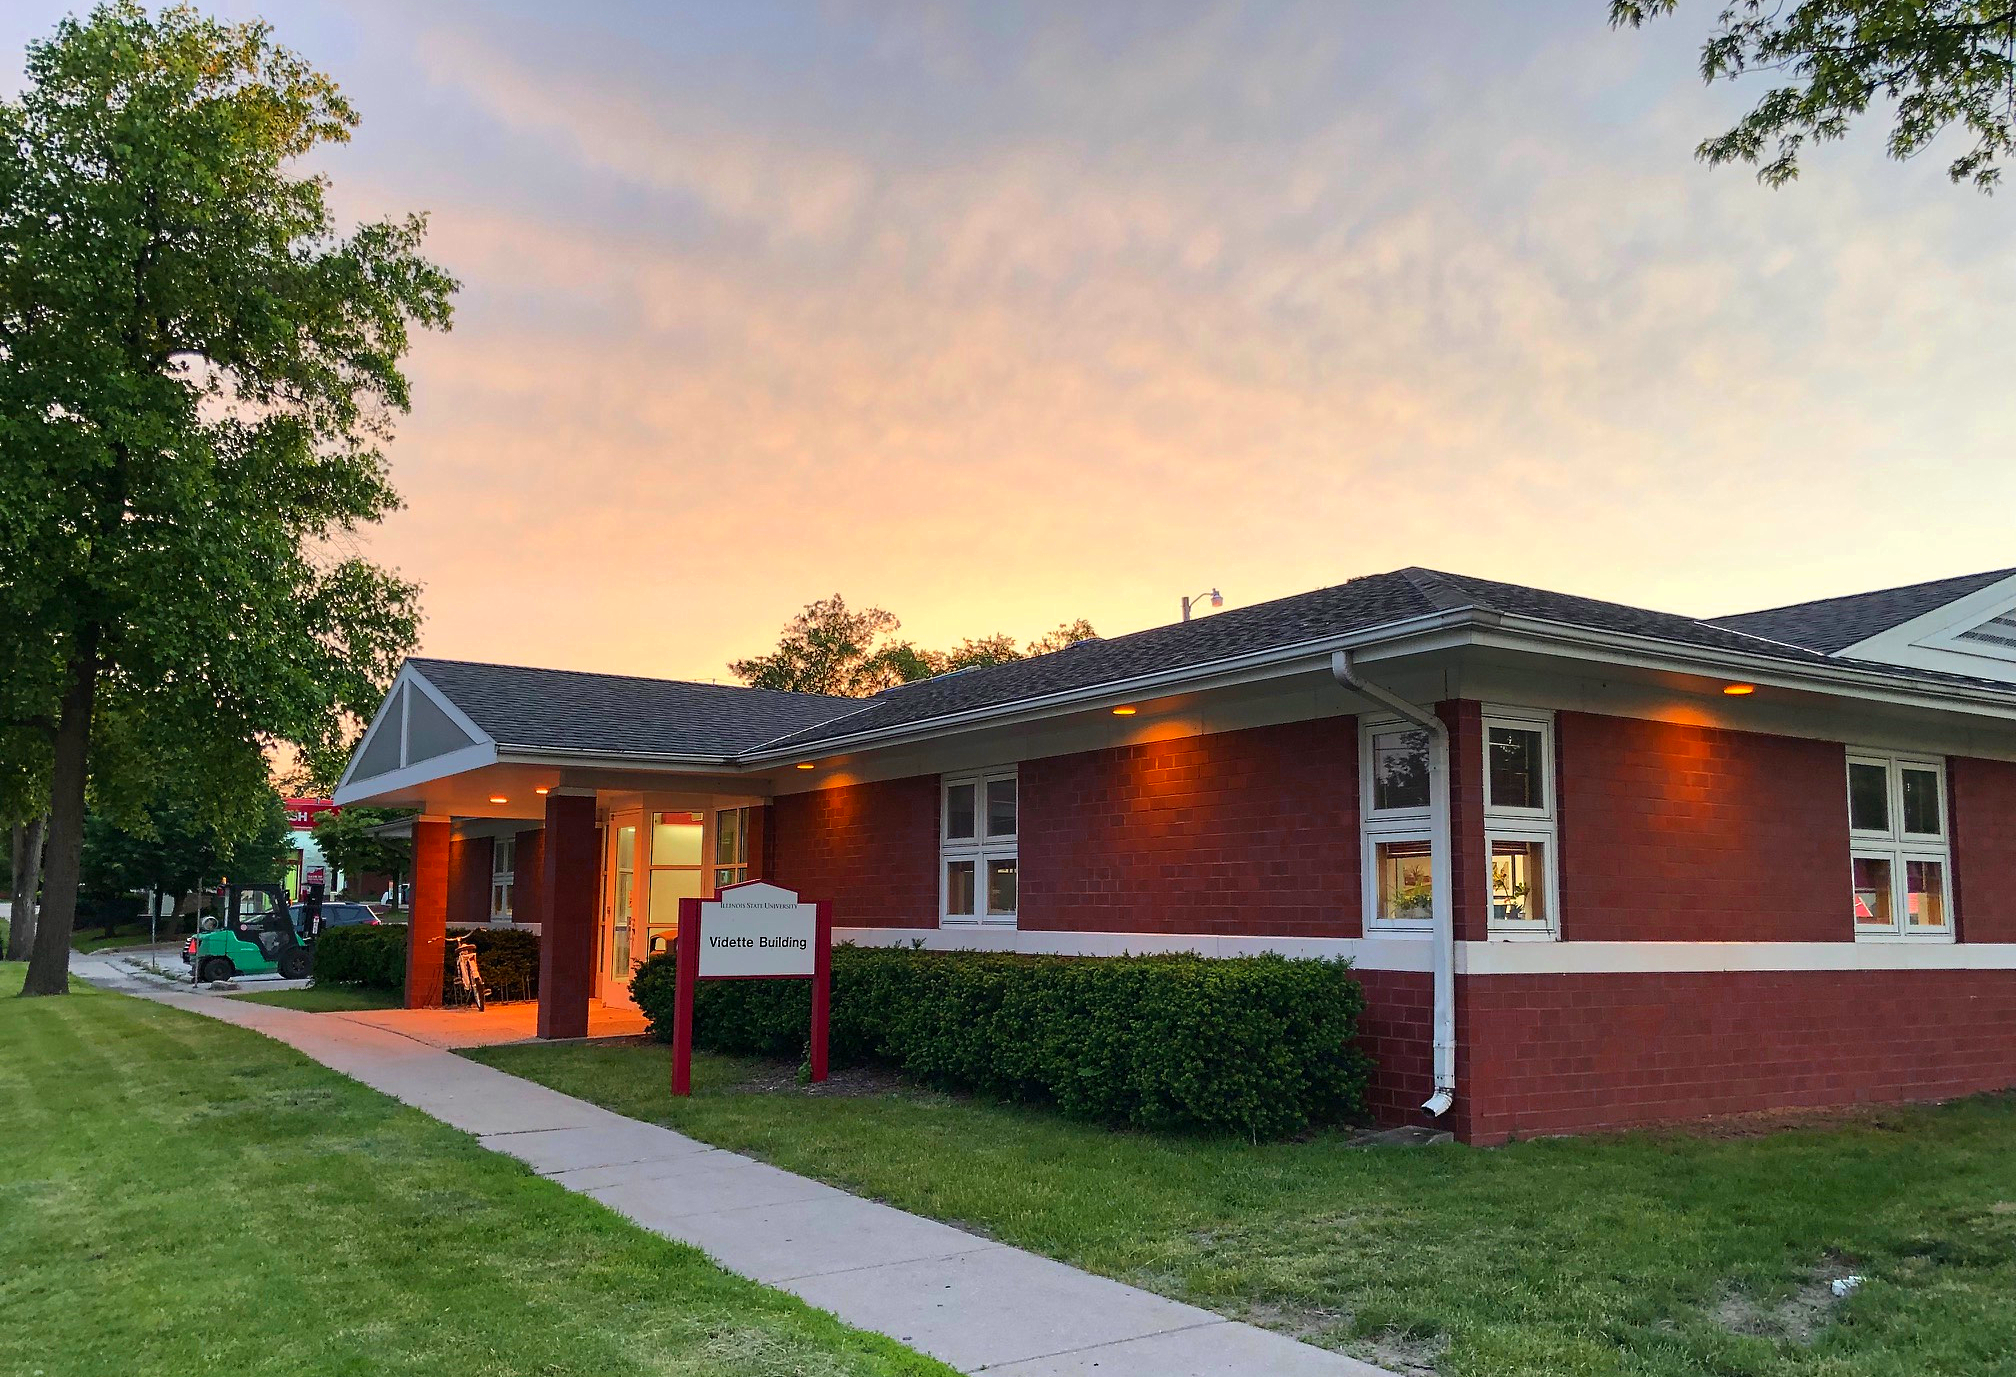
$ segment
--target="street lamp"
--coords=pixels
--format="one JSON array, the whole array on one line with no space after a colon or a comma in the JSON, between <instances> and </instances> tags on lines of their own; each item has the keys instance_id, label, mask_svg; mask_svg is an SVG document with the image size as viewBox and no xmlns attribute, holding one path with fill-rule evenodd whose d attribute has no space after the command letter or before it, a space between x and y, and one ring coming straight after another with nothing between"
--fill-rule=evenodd
<instances>
[{"instance_id":1,"label":"street lamp","mask_svg":"<svg viewBox=\"0 0 2016 1377\"><path fill-rule=\"evenodd\" d=\"M1186 622L1192 620L1193 607L1207 597L1212 608L1222 608L1224 600L1219 590L1214 587L1206 594L1187 596L1182 599L1182 620Z\"/></svg>"}]
</instances>

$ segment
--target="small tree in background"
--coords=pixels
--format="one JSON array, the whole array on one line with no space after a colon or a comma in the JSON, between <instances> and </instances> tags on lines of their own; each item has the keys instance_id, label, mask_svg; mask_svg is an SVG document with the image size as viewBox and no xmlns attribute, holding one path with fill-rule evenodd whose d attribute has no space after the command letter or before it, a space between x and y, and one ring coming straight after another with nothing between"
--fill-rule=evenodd
<instances>
[{"instance_id":1,"label":"small tree in background","mask_svg":"<svg viewBox=\"0 0 2016 1377\"><path fill-rule=\"evenodd\" d=\"M221 24L180 6L155 16L128 0L64 22L28 51L22 94L0 104L0 513L0 659L12 723L41 732L49 745L49 848L45 902L23 994L64 993L87 802L137 791L147 744L175 740L183 757L236 769L246 744L325 743L378 700L416 634L415 587L344 550L398 504L381 450L409 396L401 365L412 327L446 327L454 281L420 256L421 217L382 221L338 237L321 179L294 166L318 146L345 141L357 118L332 81L274 42L264 23Z\"/></svg>"},{"instance_id":2,"label":"small tree in background","mask_svg":"<svg viewBox=\"0 0 2016 1377\"><path fill-rule=\"evenodd\" d=\"M1088 621L1080 618L1022 646L1005 634L965 640L948 652L930 651L894 637L902 623L892 614L878 608L850 609L841 594L811 603L785 627L777 648L770 654L731 662L728 668L748 686L849 697L866 697L898 684L918 681L960 669L1002 664L1045 653L1097 635Z\"/></svg>"},{"instance_id":3,"label":"small tree in background","mask_svg":"<svg viewBox=\"0 0 2016 1377\"><path fill-rule=\"evenodd\" d=\"M1952 180L1991 190L2000 179L2002 160L2016 149L2016 2L1996 0L1744 0L1725 4L1702 52L1700 71L1707 82L1764 73L1790 82L1773 87L1734 127L1699 144L1696 155L1710 164L1750 162L1767 185L1781 186L1797 178L1806 144L1839 139L1880 97L1894 108L1887 152L1897 160L1912 157L1956 125L1973 143L1947 167ZM1611 25L1636 27L1678 8L1677 0L1611 0Z\"/></svg>"}]
</instances>

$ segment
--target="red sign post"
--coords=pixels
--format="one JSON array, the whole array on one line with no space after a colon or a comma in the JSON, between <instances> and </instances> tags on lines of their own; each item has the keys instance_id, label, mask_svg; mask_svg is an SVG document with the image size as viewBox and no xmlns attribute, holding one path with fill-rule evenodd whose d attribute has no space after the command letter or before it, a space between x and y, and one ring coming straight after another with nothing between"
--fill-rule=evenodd
<instances>
[{"instance_id":1,"label":"red sign post","mask_svg":"<svg viewBox=\"0 0 2016 1377\"><path fill-rule=\"evenodd\" d=\"M823 1082L827 1076L830 981L831 907L829 902L802 903L796 893L760 880L724 888L717 900L681 899L679 908L671 1085L673 1095L690 1096L693 1010L696 987L701 980L754 979L810 979L812 983L810 1046L811 1081Z\"/></svg>"}]
</instances>

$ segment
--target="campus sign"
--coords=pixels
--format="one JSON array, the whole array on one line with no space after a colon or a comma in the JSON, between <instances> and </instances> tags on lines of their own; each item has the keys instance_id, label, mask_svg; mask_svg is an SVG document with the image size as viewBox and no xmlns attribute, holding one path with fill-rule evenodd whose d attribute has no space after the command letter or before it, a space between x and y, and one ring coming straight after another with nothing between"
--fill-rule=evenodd
<instances>
[{"instance_id":1,"label":"campus sign","mask_svg":"<svg viewBox=\"0 0 2016 1377\"><path fill-rule=\"evenodd\" d=\"M795 892L760 880L723 888L717 900L681 899L678 931L673 1044L672 1093L689 1095L694 991L699 980L804 978L811 980L810 1079L823 1082L827 1073L831 914L829 902L803 902Z\"/></svg>"}]
</instances>

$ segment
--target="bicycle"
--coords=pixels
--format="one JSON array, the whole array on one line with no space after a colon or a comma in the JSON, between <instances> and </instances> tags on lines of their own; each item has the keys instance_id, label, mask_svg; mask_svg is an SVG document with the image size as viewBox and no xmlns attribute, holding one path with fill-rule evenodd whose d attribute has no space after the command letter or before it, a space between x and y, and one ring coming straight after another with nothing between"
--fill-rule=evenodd
<instances>
[{"instance_id":1,"label":"bicycle","mask_svg":"<svg viewBox=\"0 0 2016 1377\"><path fill-rule=\"evenodd\" d=\"M475 1008L478 1012L484 1011L487 991L482 979L475 944L467 934L461 934L454 939L456 947L456 965L458 982L469 992Z\"/></svg>"}]
</instances>

